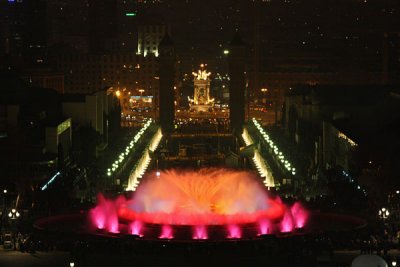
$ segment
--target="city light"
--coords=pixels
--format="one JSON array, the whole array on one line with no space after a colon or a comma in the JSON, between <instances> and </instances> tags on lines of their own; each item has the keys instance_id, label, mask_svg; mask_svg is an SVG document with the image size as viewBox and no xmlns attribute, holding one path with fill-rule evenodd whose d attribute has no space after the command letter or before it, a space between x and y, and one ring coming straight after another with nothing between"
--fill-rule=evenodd
<instances>
[{"instance_id":1,"label":"city light","mask_svg":"<svg viewBox=\"0 0 400 267\"><path fill-rule=\"evenodd\" d=\"M384 208L381 208L378 212L379 217L383 219L384 220L388 218L390 214L389 210L387 208L383 207Z\"/></svg>"},{"instance_id":2,"label":"city light","mask_svg":"<svg viewBox=\"0 0 400 267\"><path fill-rule=\"evenodd\" d=\"M9 218L14 220L15 219L19 218L20 217L20 213L15 209L12 209L8 214L8 216Z\"/></svg>"},{"instance_id":3,"label":"city light","mask_svg":"<svg viewBox=\"0 0 400 267\"><path fill-rule=\"evenodd\" d=\"M343 133L341 132L339 132L338 135L338 137L345 140L352 146L357 146L357 144L351 139ZM370 160L370 164L372 163Z\"/></svg>"},{"instance_id":4,"label":"city light","mask_svg":"<svg viewBox=\"0 0 400 267\"><path fill-rule=\"evenodd\" d=\"M127 17L131 17L136 16L136 13L127 13L125 14Z\"/></svg>"},{"instance_id":5,"label":"city light","mask_svg":"<svg viewBox=\"0 0 400 267\"><path fill-rule=\"evenodd\" d=\"M289 173L291 173L294 177L296 174L296 168L294 168L292 164L289 162L285 156L274 143L270 137L265 131L263 128L255 118L253 118L252 121L255 126L259 132L260 135L269 146L275 156Z\"/></svg>"},{"instance_id":6,"label":"city light","mask_svg":"<svg viewBox=\"0 0 400 267\"><path fill-rule=\"evenodd\" d=\"M53 183L56 178L60 175L62 174L59 172L57 172L46 184L42 187L41 188L42 191L46 190L51 183Z\"/></svg>"},{"instance_id":7,"label":"city light","mask_svg":"<svg viewBox=\"0 0 400 267\"><path fill-rule=\"evenodd\" d=\"M148 119L144 124L143 126L126 147L124 151L120 153L118 157L107 170L106 175L108 176L112 176L118 169L122 164L122 163L125 159L130 153L130 152L134 150L135 145L143 135L150 126L151 125L153 121L152 119Z\"/></svg>"}]
</instances>

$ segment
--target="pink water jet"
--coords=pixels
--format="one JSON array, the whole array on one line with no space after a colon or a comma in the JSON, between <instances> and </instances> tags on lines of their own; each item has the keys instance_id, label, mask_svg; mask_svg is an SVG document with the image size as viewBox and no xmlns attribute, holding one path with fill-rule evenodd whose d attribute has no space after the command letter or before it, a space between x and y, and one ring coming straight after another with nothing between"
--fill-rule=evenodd
<instances>
[{"instance_id":1,"label":"pink water jet","mask_svg":"<svg viewBox=\"0 0 400 267\"><path fill-rule=\"evenodd\" d=\"M271 230L271 222L268 220L267 220L264 219L259 221L259 231L258 235L263 235L270 234Z\"/></svg>"},{"instance_id":2,"label":"pink water jet","mask_svg":"<svg viewBox=\"0 0 400 267\"><path fill-rule=\"evenodd\" d=\"M173 237L173 230L171 226L169 225L163 225L161 231L161 233L159 237L161 239L172 239Z\"/></svg>"},{"instance_id":3,"label":"pink water jet","mask_svg":"<svg viewBox=\"0 0 400 267\"><path fill-rule=\"evenodd\" d=\"M92 221L94 222L97 229L107 229L111 233L119 233L119 222L117 212L117 208L123 199L119 197L116 201L105 199L102 195L98 195L98 204L95 208L90 211L90 216Z\"/></svg>"},{"instance_id":4,"label":"pink water jet","mask_svg":"<svg viewBox=\"0 0 400 267\"><path fill-rule=\"evenodd\" d=\"M290 211L291 210L287 210L281 222L281 232L284 233L288 233L293 231L294 227L294 222L293 217Z\"/></svg>"},{"instance_id":5,"label":"pink water jet","mask_svg":"<svg viewBox=\"0 0 400 267\"><path fill-rule=\"evenodd\" d=\"M305 225L306 221L308 217L308 212L302 207L301 203L297 202L291 207L291 212L294 219L295 227L296 228L303 228Z\"/></svg>"},{"instance_id":6,"label":"pink water jet","mask_svg":"<svg viewBox=\"0 0 400 267\"><path fill-rule=\"evenodd\" d=\"M232 238L241 238L241 228L237 225L228 225L228 234L227 238L231 239Z\"/></svg>"},{"instance_id":7,"label":"pink water jet","mask_svg":"<svg viewBox=\"0 0 400 267\"><path fill-rule=\"evenodd\" d=\"M207 229L205 225L198 225L194 227L194 232L193 239L208 239Z\"/></svg>"},{"instance_id":8,"label":"pink water jet","mask_svg":"<svg viewBox=\"0 0 400 267\"><path fill-rule=\"evenodd\" d=\"M140 236L142 236L141 231L142 227L142 223L139 221L134 221L129 225L130 230L130 234Z\"/></svg>"}]
</instances>

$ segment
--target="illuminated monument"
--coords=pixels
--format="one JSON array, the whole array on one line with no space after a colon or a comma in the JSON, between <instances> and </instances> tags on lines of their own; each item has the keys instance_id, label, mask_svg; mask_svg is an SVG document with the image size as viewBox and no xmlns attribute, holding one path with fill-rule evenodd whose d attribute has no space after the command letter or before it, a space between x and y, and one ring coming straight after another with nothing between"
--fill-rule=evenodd
<instances>
[{"instance_id":1,"label":"illuminated monument","mask_svg":"<svg viewBox=\"0 0 400 267\"><path fill-rule=\"evenodd\" d=\"M207 72L204 68L204 64L200 64L201 68L197 73L193 71L194 79L194 98L192 99L189 98L190 106L191 110L199 112L203 112L212 111L214 99L210 99L210 81L209 77L211 74L211 72Z\"/></svg>"}]
</instances>

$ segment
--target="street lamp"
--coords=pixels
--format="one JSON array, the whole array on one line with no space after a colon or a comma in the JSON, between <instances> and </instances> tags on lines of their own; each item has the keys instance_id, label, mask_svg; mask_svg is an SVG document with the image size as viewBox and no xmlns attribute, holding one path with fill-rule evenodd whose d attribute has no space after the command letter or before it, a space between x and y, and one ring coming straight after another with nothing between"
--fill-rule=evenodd
<instances>
[{"instance_id":1,"label":"street lamp","mask_svg":"<svg viewBox=\"0 0 400 267\"><path fill-rule=\"evenodd\" d=\"M8 189L4 189L3 192L3 211L5 214L6 206L6 195L8 191L6 190Z\"/></svg>"},{"instance_id":2,"label":"street lamp","mask_svg":"<svg viewBox=\"0 0 400 267\"><path fill-rule=\"evenodd\" d=\"M13 220L14 220L20 217L20 213L15 209L13 209L8 213L8 217Z\"/></svg>"},{"instance_id":3,"label":"street lamp","mask_svg":"<svg viewBox=\"0 0 400 267\"><path fill-rule=\"evenodd\" d=\"M385 220L389 217L390 213L388 209L384 207L382 208L378 211L378 213L379 217L383 219L384 220Z\"/></svg>"},{"instance_id":4,"label":"street lamp","mask_svg":"<svg viewBox=\"0 0 400 267\"><path fill-rule=\"evenodd\" d=\"M6 219L5 214L6 216L6 199L7 189L4 189L3 192L3 208L1 212L0 221L0 231L2 230L1 228L3 227L3 223L4 223Z\"/></svg>"}]
</instances>

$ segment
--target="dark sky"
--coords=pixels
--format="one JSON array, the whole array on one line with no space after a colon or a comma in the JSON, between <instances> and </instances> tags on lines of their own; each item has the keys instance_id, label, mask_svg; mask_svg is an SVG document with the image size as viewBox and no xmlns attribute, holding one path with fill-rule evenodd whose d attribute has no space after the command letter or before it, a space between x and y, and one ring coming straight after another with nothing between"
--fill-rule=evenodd
<instances>
[{"instance_id":1,"label":"dark sky","mask_svg":"<svg viewBox=\"0 0 400 267\"><path fill-rule=\"evenodd\" d=\"M263 50L275 53L280 50L291 51L325 52L337 48L352 50L367 54L376 54L381 47L383 32L394 31L400 31L400 1L396 0L274 0L268 2L260 1L255 9L253 1L242 0L194 1L177 0L179 1L165 1L161 4L139 5L139 12L142 16L151 21L161 20L173 25L173 35L177 43L192 44L194 51L205 52L217 49L220 45L225 46L231 38L235 29L239 29L245 39L249 44L253 44L256 12L258 13L258 27Z\"/></svg>"}]
</instances>

